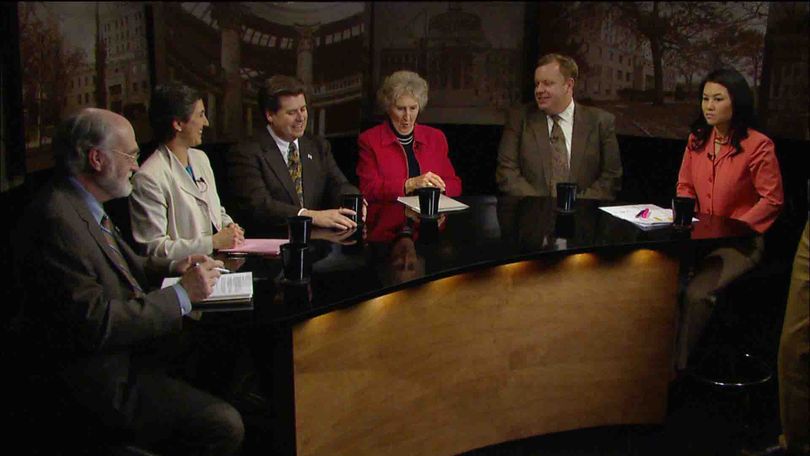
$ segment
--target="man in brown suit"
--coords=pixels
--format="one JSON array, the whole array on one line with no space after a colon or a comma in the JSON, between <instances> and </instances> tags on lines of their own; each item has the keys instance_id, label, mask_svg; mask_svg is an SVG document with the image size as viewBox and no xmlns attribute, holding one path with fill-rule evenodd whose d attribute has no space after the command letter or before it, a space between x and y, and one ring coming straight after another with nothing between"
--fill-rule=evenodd
<instances>
[{"instance_id":1,"label":"man in brown suit","mask_svg":"<svg viewBox=\"0 0 810 456\"><path fill-rule=\"evenodd\" d=\"M496 179L499 188L503 194L521 196L548 196L556 194L556 182L574 182L578 184L578 197L591 199L614 200L621 184L622 168L614 124L614 116L602 110L574 103L573 92L579 69L573 59L559 54L549 54L540 58L535 73L535 102L512 110L508 115L498 152Z\"/></svg>"},{"instance_id":2,"label":"man in brown suit","mask_svg":"<svg viewBox=\"0 0 810 456\"><path fill-rule=\"evenodd\" d=\"M358 189L349 183L332 156L329 143L325 140L304 135L308 117L305 84L290 76L276 75L267 80L258 92L259 105L268 124L253 137L238 144L226 157L229 185L242 219L250 231L261 230L266 226L284 224L289 216L302 215L312 217L314 225L327 228L348 229L358 226L348 216L355 213L346 208L332 209L339 206L341 194L359 193Z\"/></svg>"},{"instance_id":3,"label":"man in brown suit","mask_svg":"<svg viewBox=\"0 0 810 456\"><path fill-rule=\"evenodd\" d=\"M159 344L181 330L184 315L191 311L191 304L209 296L220 274L215 268L223 263L199 254L180 260L139 256L125 243L105 212L102 203L131 193L130 177L137 168L138 147L132 126L124 117L109 111L88 107L61 124L52 145L60 168L53 180L37 195L21 220L15 257L23 294L18 322L20 345L30 350L29 366L53 381L33 392L29 401L50 393L68 402L67 409L104 431L93 433L96 440L113 434L144 447L172 454L234 454L240 447L244 431L240 413L225 402L165 373L156 355L159 348L175 353L175 345ZM56 431L65 432L75 420L73 416L42 427L40 436L63 450L71 445L53 436ZM175 286L150 291L150 284L166 275L183 276ZM55 414L51 404L40 420Z\"/></svg>"}]
</instances>

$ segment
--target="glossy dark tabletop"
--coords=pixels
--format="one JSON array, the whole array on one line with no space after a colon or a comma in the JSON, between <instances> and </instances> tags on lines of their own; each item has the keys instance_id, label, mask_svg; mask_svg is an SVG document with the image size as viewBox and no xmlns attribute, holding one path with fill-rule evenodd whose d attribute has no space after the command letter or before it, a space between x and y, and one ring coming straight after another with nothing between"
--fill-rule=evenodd
<instances>
[{"instance_id":1,"label":"glossy dark tabletop","mask_svg":"<svg viewBox=\"0 0 810 456\"><path fill-rule=\"evenodd\" d=\"M256 322L291 322L298 321L431 280L481 268L541 257L594 251L627 250L639 248L681 248L687 246L712 245L736 238L754 236L754 232L743 223L735 220L699 214L693 230L683 233L668 227L645 231L628 222L616 218L597 208L620 203L579 200L574 214L562 215L553 210L553 199L476 196L457 198L471 207L463 211L446 213L437 220L422 220L399 203L369 204L365 229L352 233L339 233L323 230L314 233L311 243L312 276L309 285L292 285L281 282L281 258L252 256L237 258L225 258L226 266L254 273L254 310L237 312ZM286 231L278 230L273 237L286 237ZM206 313L207 320L225 317Z\"/></svg>"}]
</instances>

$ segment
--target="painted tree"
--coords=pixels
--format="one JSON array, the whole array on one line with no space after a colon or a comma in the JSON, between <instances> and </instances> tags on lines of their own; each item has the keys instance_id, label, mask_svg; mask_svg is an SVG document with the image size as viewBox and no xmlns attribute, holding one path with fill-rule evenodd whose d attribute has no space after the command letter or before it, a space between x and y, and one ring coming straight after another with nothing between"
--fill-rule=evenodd
<instances>
[{"instance_id":1,"label":"painted tree","mask_svg":"<svg viewBox=\"0 0 810 456\"><path fill-rule=\"evenodd\" d=\"M23 70L23 97L24 119L27 143L34 139L38 139L38 147L48 143L52 129L59 121L66 104L71 71L85 63L86 57L82 50L69 48L60 30L57 19L51 15L41 18L36 14L36 4L20 2L19 9L21 63Z\"/></svg>"},{"instance_id":2,"label":"painted tree","mask_svg":"<svg viewBox=\"0 0 810 456\"><path fill-rule=\"evenodd\" d=\"M654 104L664 105L663 66L668 57L678 58L682 55L699 55L702 48L710 54L706 57L711 62L719 63L728 50L716 43L734 37L742 29L762 19L767 13L765 2L739 2L731 3L709 2L613 2L611 6L619 22L633 32L641 39L646 40L650 47L654 77Z\"/></svg>"}]
</instances>

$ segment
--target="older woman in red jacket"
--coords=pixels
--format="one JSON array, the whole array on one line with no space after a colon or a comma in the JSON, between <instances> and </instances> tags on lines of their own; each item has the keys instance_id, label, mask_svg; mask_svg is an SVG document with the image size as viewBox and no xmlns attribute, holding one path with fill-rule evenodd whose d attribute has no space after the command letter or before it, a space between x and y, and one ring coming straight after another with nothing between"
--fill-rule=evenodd
<instances>
[{"instance_id":1,"label":"older woman in red jacket","mask_svg":"<svg viewBox=\"0 0 810 456\"><path fill-rule=\"evenodd\" d=\"M461 195L461 180L456 174L448 156L448 144L445 136L440 130L416 123L419 112L427 105L428 83L416 73L408 71L397 71L386 78L378 93L378 101L389 117L385 122L362 133L358 138L359 156L356 170L359 180L360 190L369 202L394 200L398 197L410 194L423 187L437 187L449 196Z\"/></svg>"}]
</instances>

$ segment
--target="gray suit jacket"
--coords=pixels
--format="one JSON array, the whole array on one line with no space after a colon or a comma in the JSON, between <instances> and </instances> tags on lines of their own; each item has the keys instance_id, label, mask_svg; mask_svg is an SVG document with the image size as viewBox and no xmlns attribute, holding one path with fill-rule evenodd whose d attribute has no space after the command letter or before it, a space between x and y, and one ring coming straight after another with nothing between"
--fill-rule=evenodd
<instances>
[{"instance_id":1,"label":"gray suit jacket","mask_svg":"<svg viewBox=\"0 0 810 456\"><path fill-rule=\"evenodd\" d=\"M75 398L109 424L123 426L131 419L137 393L135 369L131 364L132 351L142 344L181 329L181 310L175 290L169 288L135 296L127 280L115 262L99 226L75 188L65 178L57 178L43 189L32 202L22 219L15 249L18 279L23 286L23 298L20 318L23 343L40 357L40 368L51 371L63 380ZM147 279L168 275L170 260L141 257L134 253L119 236L119 244L133 275L144 290L148 289Z\"/></svg>"},{"instance_id":2,"label":"gray suit jacket","mask_svg":"<svg viewBox=\"0 0 810 456\"><path fill-rule=\"evenodd\" d=\"M520 196L547 196L551 194L550 180L551 176L551 152L546 115L540 111L535 104L531 103L510 111L505 125L498 152L496 179L499 188L504 194ZM622 168L618 144L615 133L614 116L602 110L577 103L575 107L570 162L571 180L577 183L580 198L614 200L621 185Z\"/></svg>"},{"instance_id":3,"label":"gray suit jacket","mask_svg":"<svg viewBox=\"0 0 810 456\"><path fill-rule=\"evenodd\" d=\"M255 229L265 225L286 224L286 218L297 214L301 207L287 166L282 157L278 147L266 128L262 128L256 137L236 145L226 156L228 180L236 208L244 225ZM358 189L349 183L332 156L329 143L322 139L306 136L299 138L299 154L302 165L302 180L305 208L315 210L338 207L340 195L346 193L359 193Z\"/></svg>"}]
</instances>

